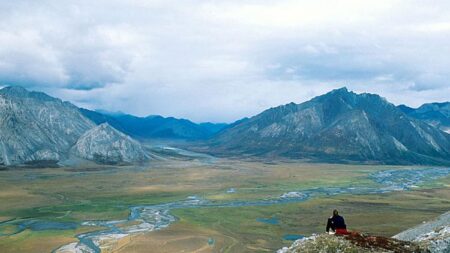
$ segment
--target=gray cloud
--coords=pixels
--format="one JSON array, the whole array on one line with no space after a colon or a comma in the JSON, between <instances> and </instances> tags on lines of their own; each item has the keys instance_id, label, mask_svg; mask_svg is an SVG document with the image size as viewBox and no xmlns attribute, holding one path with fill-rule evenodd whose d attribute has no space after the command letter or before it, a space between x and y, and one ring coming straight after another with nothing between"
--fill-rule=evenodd
<instances>
[{"instance_id":1,"label":"gray cloud","mask_svg":"<svg viewBox=\"0 0 450 253\"><path fill-rule=\"evenodd\" d=\"M301 102L334 88L345 85L354 91L378 93L395 103L404 103L415 106L425 102L448 100L450 69L450 7L446 1L435 1L431 4L418 1L278 1L120 1L116 0L82 1L4 1L0 3L0 84L21 85L67 99L81 106L133 113L139 115L158 114L189 118L198 121L230 121L257 113L269 107L290 102Z\"/></svg>"}]
</instances>

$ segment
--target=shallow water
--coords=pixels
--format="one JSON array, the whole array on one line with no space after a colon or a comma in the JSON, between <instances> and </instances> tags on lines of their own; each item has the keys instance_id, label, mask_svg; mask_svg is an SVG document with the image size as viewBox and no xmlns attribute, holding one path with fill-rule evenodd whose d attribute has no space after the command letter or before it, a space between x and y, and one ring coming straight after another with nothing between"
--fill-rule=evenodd
<instances>
[{"instance_id":1,"label":"shallow water","mask_svg":"<svg viewBox=\"0 0 450 253\"><path fill-rule=\"evenodd\" d=\"M73 222L63 222L49 221L33 219L17 220L13 219L8 221L2 222L0 224L0 228L6 226L10 226L15 228L13 232L5 233L0 233L0 236L9 236L20 233L27 229L34 231L55 230L72 230L77 228L80 224Z\"/></svg>"},{"instance_id":2,"label":"shallow water","mask_svg":"<svg viewBox=\"0 0 450 253\"><path fill-rule=\"evenodd\" d=\"M50 221L36 220L32 220L19 224L27 229L33 230L33 231L54 230L68 230L75 229L80 225L74 222L60 222Z\"/></svg>"},{"instance_id":3,"label":"shallow water","mask_svg":"<svg viewBox=\"0 0 450 253\"><path fill-rule=\"evenodd\" d=\"M306 236L295 234L287 234L282 237L284 241L285 240L293 241L304 238Z\"/></svg>"},{"instance_id":4,"label":"shallow water","mask_svg":"<svg viewBox=\"0 0 450 253\"><path fill-rule=\"evenodd\" d=\"M276 218L257 218L256 221L267 224L274 225L278 225L279 223L278 219Z\"/></svg>"}]
</instances>

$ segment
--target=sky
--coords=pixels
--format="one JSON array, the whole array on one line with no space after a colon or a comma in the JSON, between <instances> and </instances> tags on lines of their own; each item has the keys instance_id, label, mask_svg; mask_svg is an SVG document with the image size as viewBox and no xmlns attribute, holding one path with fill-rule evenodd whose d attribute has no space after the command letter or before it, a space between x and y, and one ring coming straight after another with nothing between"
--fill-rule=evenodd
<instances>
[{"instance_id":1,"label":"sky","mask_svg":"<svg viewBox=\"0 0 450 253\"><path fill-rule=\"evenodd\" d=\"M210 1L206 0L152 1L85 0L69 1L62 0L14 1L0 0L0 86L19 85L32 90L42 91L85 108L124 112L140 116L153 115L174 116L200 122L231 122L244 117L254 115L268 108L291 102L301 103L335 88L346 86L349 90L379 94L395 104L406 104L415 108L424 103L450 100L450 1L345 1L242 0Z\"/></svg>"}]
</instances>

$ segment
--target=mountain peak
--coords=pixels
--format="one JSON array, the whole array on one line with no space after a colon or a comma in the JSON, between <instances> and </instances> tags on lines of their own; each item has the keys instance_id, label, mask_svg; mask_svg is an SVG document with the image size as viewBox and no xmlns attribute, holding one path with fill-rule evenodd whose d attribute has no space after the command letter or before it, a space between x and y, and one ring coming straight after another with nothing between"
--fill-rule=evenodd
<instances>
[{"instance_id":1,"label":"mountain peak","mask_svg":"<svg viewBox=\"0 0 450 253\"><path fill-rule=\"evenodd\" d=\"M347 93L349 92L346 86L343 86L343 87L332 90L330 93L336 92L340 92Z\"/></svg>"},{"instance_id":2,"label":"mountain peak","mask_svg":"<svg viewBox=\"0 0 450 253\"><path fill-rule=\"evenodd\" d=\"M326 103L329 104L334 107L334 106L343 105L353 107L353 106L356 102L363 94L357 94L353 92L348 90L345 86L341 88L335 89L329 92L322 95L316 97L310 100L311 101L322 103Z\"/></svg>"},{"instance_id":3,"label":"mountain peak","mask_svg":"<svg viewBox=\"0 0 450 253\"><path fill-rule=\"evenodd\" d=\"M21 86L7 86L0 90L0 94L3 95L11 97L22 98L31 98L40 100L45 101L61 101L61 100L50 96L45 93L41 92L34 91L30 91L25 88Z\"/></svg>"},{"instance_id":4,"label":"mountain peak","mask_svg":"<svg viewBox=\"0 0 450 253\"><path fill-rule=\"evenodd\" d=\"M326 95L332 95L330 94L336 95L353 94L354 94L353 92L348 90L346 86L340 88L334 89L332 90L327 93L323 94Z\"/></svg>"},{"instance_id":5,"label":"mountain peak","mask_svg":"<svg viewBox=\"0 0 450 253\"><path fill-rule=\"evenodd\" d=\"M103 123L89 130L83 134L72 148L72 153L77 156L100 163L109 164L124 164L147 161L149 157L146 152L139 142L124 134L114 128L107 123Z\"/></svg>"},{"instance_id":6,"label":"mountain peak","mask_svg":"<svg viewBox=\"0 0 450 253\"><path fill-rule=\"evenodd\" d=\"M330 92L293 107L289 104L267 110L253 117L249 121L245 121L223 131L212 140L210 148L220 153L224 151L254 155L286 156L293 158L334 161L365 161L396 164L401 163L440 163L445 164L449 163L448 155L450 151L448 143L450 136L446 136L443 132L408 117L392 104L378 95L369 93L355 94L344 87Z\"/></svg>"},{"instance_id":7,"label":"mountain peak","mask_svg":"<svg viewBox=\"0 0 450 253\"><path fill-rule=\"evenodd\" d=\"M348 90L346 87L342 87L337 89L332 90L329 92L324 94L324 95L318 97L347 97L352 95L356 95L357 94L353 92Z\"/></svg>"},{"instance_id":8,"label":"mountain peak","mask_svg":"<svg viewBox=\"0 0 450 253\"><path fill-rule=\"evenodd\" d=\"M21 86L7 86L3 88L0 91L3 94L28 94L29 92L28 90Z\"/></svg>"}]
</instances>

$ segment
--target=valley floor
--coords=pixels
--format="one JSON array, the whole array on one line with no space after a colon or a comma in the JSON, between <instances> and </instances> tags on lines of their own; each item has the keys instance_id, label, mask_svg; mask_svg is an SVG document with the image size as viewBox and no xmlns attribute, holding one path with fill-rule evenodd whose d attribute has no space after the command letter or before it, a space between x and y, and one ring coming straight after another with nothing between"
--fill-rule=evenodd
<instances>
[{"instance_id":1,"label":"valley floor","mask_svg":"<svg viewBox=\"0 0 450 253\"><path fill-rule=\"evenodd\" d=\"M100 226L87 226L82 222L94 220L110 221L128 219L130 207L182 201L193 197L214 203L246 203L279 199L283 194L305 192L313 194L312 189L334 188L336 193L324 192L303 200L282 202L269 205L243 205L190 207L173 209L169 212L176 217L176 221L158 231L132 234L109 244L108 250L119 252L175 252L270 252L292 243L291 237L306 236L324 231L326 219L336 207L346 219L349 229L366 232L377 235L390 236L450 210L450 176L445 174L432 180L425 180L406 185L404 190L399 188L376 192L363 191L359 193L344 189L381 189L387 186L371 177L375 172L396 170L423 169L423 167L317 164L308 164L285 161L268 163L252 161L202 158L188 159L178 158L155 162L148 166L127 167L90 166L74 168L22 169L0 171L0 223L0 252L51 252L61 246L78 241L75 236L86 232L105 229ZM425 179L433 176L426 175Z\"/></svg>"}]
</instances>

